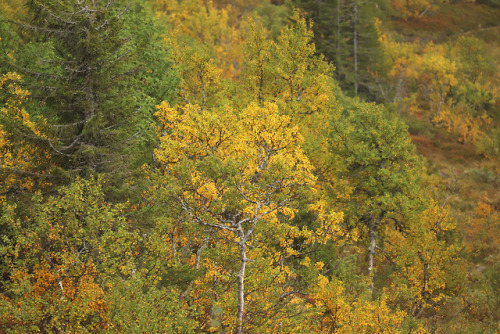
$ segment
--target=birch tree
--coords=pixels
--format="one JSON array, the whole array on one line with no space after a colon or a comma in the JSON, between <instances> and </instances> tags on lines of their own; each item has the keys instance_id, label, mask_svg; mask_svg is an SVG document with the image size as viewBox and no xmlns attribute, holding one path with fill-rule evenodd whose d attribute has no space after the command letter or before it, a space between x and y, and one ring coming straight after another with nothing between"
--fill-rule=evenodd
<instances>
[{"instance_id":1,"label":"birch tree","mask_svg":"<svg viewBox=\"0 0 500 334\"><path fill-rule=\"evenodd\" d=\"M207 112L200 113L197 106L188 106L173 108L163 102L157 114L162 124L160 144L155 153L159 166L158 172L164 177L165 186L171 188L171 204L179 207L185 217L186 223L198 225L208 230L222 231L230 247L234 244L234 257L238 259L239 268L235 274L237 283L237 307L235 317L228 319L228 326L235 328L235 332L241 333L256 320L247 317L247 303L251 299L250 294L245 288L249 269L262 249L277 247L274 251L289 256L295 255L291 246L292 239L301 236L310 241L325 236L338 221L340 216L330 216L317 234L302 230L289 223L296 211L296 200L302 190L312 189L315 179L312 172L313 168L300 146L303 139L290 117L281 115L275 104L266 104L261 107L253 103L238 113L228 109L222 114ZM270 263L279 264L281 256L273 256ZM282 262L280 276L288 274ZM262 239L275 240L268 244L261 244ZM287 297L286 292L281 298Z\"/></svg>"}]
</instances>

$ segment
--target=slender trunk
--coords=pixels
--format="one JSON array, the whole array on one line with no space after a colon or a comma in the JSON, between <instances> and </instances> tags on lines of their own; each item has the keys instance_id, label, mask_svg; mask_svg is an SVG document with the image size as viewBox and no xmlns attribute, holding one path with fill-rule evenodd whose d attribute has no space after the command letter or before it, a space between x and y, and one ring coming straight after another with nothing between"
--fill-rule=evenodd
<instances>
[{"instance_id":1,"label":"slender trunk","mask_svg":"<svg viewBox=\"0 0 500 334\"><path fill-rule=\"evenodd\" d=\"M63 300L65 296L64 288L63 285L62 281L62 277L59 277L58 280L58 285L61 291L60 298L60 300Z\"/></svg>"},{"instance_id":2,"label":"slender trunk","mask_svg":"<svg viewBox=\"0 0 500 334\"><path fill-rule=\"evenodd\" d=\"M245 294L244 281L245 277L246 263L248 262L248 258L246 256L246 241L242 238L240 245L240 269L238 277L238 312L237 316L238 322L238 327L236 333L241 334L243 333L243 323L245 303Z\"/></svg>"},{"instance_id":3,"label":"slender trunk","mask_svg":"<svg viewBox=\"0 0 500 334\"><path fill-rule=\"evenodd\" d=\"M357 0L354 0L353 5L353 12L354 16L353 25L353 43L354 51L353 49L354 57L354 93L358 95L358 34L357 30L358 22L358 9Z\"/></svg>"},{"instance_id":4,"label":"slender trunk","mask_svg":"<svg viewBox=\"0 0 500 334\"><path fill-rule=\"evenodd\" d=\"M370 242L368 250L368 273L370 281L369 289L372 293L373 292L374 282L374 259L376 248L376 241L377 235L375 227L373 222L370 222L369 228L369 232Z\"/></svg>"},{"instance_id":5,"label":"slender trunk","mask_svg":"<svg viewBox=\"0 0 500 334\"><path fill-rule=\"evenodd\" d=\"M426 259L421 252L418 252L418 256L423 265L423 285L421 293L421 300L417 302L417 303L414 310L414 317L418 319L421 315L423 311L424 307L424 302L428 300L429 298L429 285L430 265ZM428 252L426 255L428 256Z\"/></svg>"},{"instance_id":6,"label":"slender trunk","mask_svg":"<svg viewBox=\"0 0 500 334\"><path fill-rule=\"evenodd\" d=\"M436 112L436 117L439 117L445 103L446 95L447 94L442 91L440 93L440 100L439 100Z\"/></svg>"},{"instance_id":7,"label":"slender trunk","mask_svg":"<svg viewBox=\"0 0 500 334\"><path fill-rule=\"evenodd\" d=\"M394 103L397 103L398 115L399 116L401 116L402 111L403 107L403 97L405 94L406 80L403 73L400 72L397 77L396 92L394 100Z\"/></svg>"},{"instance_id":8,"label":"slender trunk","mask_svg":"<svg viewBox=\"0 0 500 334\"><path fill-rule=\"evenodd\" d=\"M383 213L379 214L375 222L372 220L370 220L369 225L369 232L370 242L368 250L368 273L370 281L369 290L373 293L374 283L374 260L377 244L377 231L383 217Z\"/></svg>"},{"instance_id":9,"label":"slender trunk","mask_svg":"<svg viewBox=\"0 0 500 334\"><path fill-rule=\"evenodd\" d=\"M429 275L430 265L429 263L425 263L424 266L424 275L423 280L424 278L424 284L422 294L422 296L424 300L428 298L429 292L428 293L429 287L428 285L429 281Z\"/></svg>"},{"instance_id":10,"label":"slender trunk","mask_svg":"<svg viewBox=\"0 0 500 334\"><path fill-rule=\"evenodd\" d=\"M400 117L402 112L403 106L402 99L399 99L398 104L397 111L398 109L398 116Z\"/></svg>"},{"instance_id":11,"label":"slender trunk","mask_svg":"<svg viewBox=\"0 0 500 334\"><path fill-rule=\"evenodd\" d=\"M340 58L341 60L340 51L340 47L341 29L340 31L341 23L341 19L340 2L343 0L337 0L337 10L336 8L337 16L337 20L336 41L336 61L337 73L340 73L341 65Z\"/></svg>"},{"instance_id":12,"label":"slender trunk","mask_svg":"<svg viewBox=\"0 0 500 334\"><path fill-rule=\"evenodd\" d=\"M202 101L202 105L200 109L200 113L204 110L206 101L206 96L205 87L204 76L202 71L199 71L199 77L201 84Z\"/></svg>"},{"instance_id":13,"label":"slender trunk","mask_svg":"<svg viewBox=\"0 0 500 334\"><path fill-rule=\"evenodd\" d=\"M259 104L262 105L263 103L263 95L264 77L264 73L263 64L260 64L259 72Z\"/></svg>"}]
</instances>

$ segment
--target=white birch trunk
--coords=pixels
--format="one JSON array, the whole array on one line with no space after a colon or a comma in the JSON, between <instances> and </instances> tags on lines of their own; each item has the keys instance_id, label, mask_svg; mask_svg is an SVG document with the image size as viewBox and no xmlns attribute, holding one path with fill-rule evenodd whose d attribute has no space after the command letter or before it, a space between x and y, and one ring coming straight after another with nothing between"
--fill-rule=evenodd
<instances>
[{"instance_id":1,"label":"white birch trunk","mask_svg":"<svg viewBox=\"0 0 500 334\"><path fill-rule=\"evenodd\" d=\"M243 328L245 305L245 291L244 282L245 276L246 264L248 260L246 256L246 240L244 240L242 235L242 239L240 242L240 270L238 276L238 315L237 313L238 327L236 333L239 334L243 334Z\"/></svg>"}]
</instances>

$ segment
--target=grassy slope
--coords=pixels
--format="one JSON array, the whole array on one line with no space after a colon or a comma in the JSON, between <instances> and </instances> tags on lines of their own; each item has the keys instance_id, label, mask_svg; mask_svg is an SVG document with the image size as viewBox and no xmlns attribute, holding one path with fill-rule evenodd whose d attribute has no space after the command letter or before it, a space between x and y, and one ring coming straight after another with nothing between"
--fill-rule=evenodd
<instances>
[{"instance_id":1,"label":"grassy slope","mask_svg":"<svg viewBox=\"0 0 500 334\"><path fill-rule=\"evenodd\" d=\"M500 162L498 158L487 159L476 153L474 146L470 144L460 144L450 135L431 127L427 121L407 115L406 120L410 127L410 132L419 152L428 159L431 169L440 174L448 175L454 171L461 182L460 191L452 203L464 213L474 209L472 205L485 196L498 212L500 210L500 193L497 189L500 185L499 175L500 169ZM500 69L500 8L493 8L485 5L465 4L445 4L429 16L418 20L394 20L386 23L385 28L397 33L402 37L408 40L420 40L424 42L433 41L437 43L443 43L460 35L473 35L483 40L486 44L487 52L489 56L496 60L497 65ZM500 101L497 102L493 118L500 113Z\"/></svg>"},{"instance_id":2,"label":"grassy slope","mask_svg":"<svg viewBox=\"0 0 500 334\"><path fill-rule=\"evenodd\" d=\"M458 330L465 333L481 331L488 332L500 321L500 247L500 166L499 157L488 159L477 153L473 144L461 144L452 136L432 127L427 121L414 116L405 115L413 142L417 145L418 152L427 158L430 171L440 176L455 189L454 195L450 197L451 213L457 221L458 237L464 241L464 253L470 260L468 267L469 280L465 285L465 293L472 306L461 308L457 305L453 309L454 315L443 324L450 330ZM406 21L395 20L386 23L385 28L398 34L408 41L419 40L423 42L433 41L440 44L463 34L471 34L485 41L488 55L494 59L500 69L500 10L483 5L463 4L447 4L431 15L420 20ZM483 202L488 204L493 210L483 219L478 219L478 205ZM497 101L495 115L499 114L500 105Z\"/></svg>"},{"instance_id":3,"label":"grassy slope","mask_svg":"<svg viewBox=\"0 0 500 334\"><path fill-rule=\"evenodd\" d=\"M410 132L419 152L427 158L431 167L435 172L448 175L444 170L454 170L461 183L459 198L454 200L455 204L462 210L469 210L472 203L486 195L496 210L500 210L500 195L498 190L499 180L500 163L498 158L487 159L476 153L472 144L459 144L452 136L431 127L427 121L411 116L405 116L410 128ZM483 40L486 44L488 55L496 60L497 66L500 67L500 8L493 8L485 5L463 4L445 4L429 16L416 20L394 20L386 23L384 28L397 33L407 40L419 40L423 42L433 41L437 43L443 43L460 35L467 35L471 34ZM498 100L494 114L500 114L500 105Z\"/></svg>"},{"instance_id":4,"label":"grassy slope","mask_svg":"<svg viewBox=\"0 0 500 334\"><path fill-rule=\"evenodd\" d=\"M444 42L448 39L461 34L473 34L487 42L493 42L498 44L499 40L500 16L500 8L493 8L485 5L465 4L445 4L428 16L415 20L401 21L403 20L396 20L387 22L387 28L402 35L409 39L420 39L424 41Z\"/></svg>"},{"instance_id":5,"label":"grassy slope","mask_svg":"<svg viewBox=\"0 0 500 334\"><path fill-rule=\"evenodd\" d=\"M457 224L457 232L454 236L463 247L463 253L468 273L468 281L463 283L461 295L446 305L445 316L437 326L440 332L481 333L493 333L500 321L500 176L500 159L486 159L477 153L473 144L459 144L455 138L440 130L430 127L427 121L405 114L405 120L410 126L410 136L417 147L417 151L427 159L429 172L439 176L454 191L448 202L450 206L450 212ZM484 219L479 219L477 213L480 203L486 203L494 210Z\"/></svg>"}]
</instances>

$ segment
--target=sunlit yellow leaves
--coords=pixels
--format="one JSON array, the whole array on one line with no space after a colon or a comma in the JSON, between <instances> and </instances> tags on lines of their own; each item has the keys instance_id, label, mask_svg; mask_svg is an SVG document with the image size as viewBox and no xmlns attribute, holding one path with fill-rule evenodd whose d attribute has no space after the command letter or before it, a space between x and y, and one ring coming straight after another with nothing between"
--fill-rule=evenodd
<instances>
[{"instance_id":1,"label":"sunlit yellow leaves","mask_svg":"<svg viewBox=\"0 0 500 334\"><path fill-rule=\"evenodd\" d=\"M200 0L177 1L167 0L154 0L153 4L159 16L167 15L173 30L167 39L168 44L174 48L174 57L178 63L188 67L183 70L185 80L187 85L184 89L192 89L197 75L206 81L213 80L212 75L216 72L226 78L234 78L239 75L243 56L241 30L237 22L232 21L229 13L230 9L226 8L216 8L211 2ZM186 43L186 36L191 42ZM203 85L201 79L198 84Z\"/></svg>"},{"instance_id":2,"label":"sunlit yellow leaves","mask_svg":"<svg viewBox=\"0 0 500 334\"><path fill-rule=\"evenodd\" d=\"M33 121L27 112L24 108L24 104L31 93L21 87L22 79L18 73L8 72L10 73L0 75L0 89L6 91L6 98L3 105L0 109L0 173L2 177L0 184L1 193L6 193L12 187L19 187L26 191L33 191L35 184L42 187L48 183L43 177L49 168L50 153L46 149L39 147L35 147L34 143L28 139L37 138L47 138L40 129L43 125L43 120ZM1 201L3 196L0 196Z\"/></svg>"},{"instance_id":3,"label":"sunlit yellow leaves","mask_svg":"<svg viewBox=\"0 0 500 334\"><path fill-rule=\"evenodd\" d=\"M235 115L230 111L221 115L209 112L200 113L198 106L187 105L183 107L172 108L164 101L158 108L156 115L161 123L161 128L157 129L160 135L160 148L154 151L159 162L166 165L178 162L184 158L195 159L202 159L207 156L216 152L221 153L220 157L223 158L227 154L231 154L236 149L232 143L238 143L238 130L235 126Z\"/></svg>"},{"instance_id":4,"label":"sunlit yellow leaves","mask_svg":"<svg viewBox=\"0 0 500 334\"><path fill-rule=\"evenodd\" d=\"M452 87L456 86L458 82L456 75L457 71L457 67L455 63L447 58L445 52L444 47L430 43L424 51L423 57L421 59L418 82L422 94L428 101L432 116L438 116L447 102L448 95Z\"/></svg>"},{"instance_id":5,"label":"sunlit yellow leaves","mask_svg":"<svg viewBox=\"0 0 500 334\"><path fill-rule=\"evenodd\" d=\"M158 107L157 116L162 125L158 130L160 137L160 145L155 151L155 157L162 167L163 173L180 177L185 171L185 163L195 167L188 175L187 183L192 186L182 192L182 197L189 202L193 200L206 209L213 204L217 210L222 210L218 219L224 215L227 205L239 207L243 218L253 220L265 217L269 224L268 228L281 226L277 213L291 220L295 215L295 209L288 206L289 198L293 193L295 187L311 187L314 183L313 168L301 148L302 137L297 126L293 125L290 117L282 115L275 104L267 104L261 107L256 104L251 104L239 112L226 108L224 112L200 112L196 106L170 107L166 102ZM216 162L217 166L209 167Z\"/></svg>"},{"instance_id":6,"label":"sunlit yellow leaves","mask_svg":"<svg viewBox=\"0 0 500 334\"><path fill-rule=\"evenodd\" d=\"M334 210L328 205L324 199L319 199L310 206L310 210L316 213L319 221L319 227L314 233L314 237L311 235L312 241L316 241L323 244L329 241L333 241L341 243L347 239L355 240L355 233L347 233L341 226L344 216L342 212L338 212Z\"/></svg>"},{"instance_id":7,"label":"sunlit yellow leaves","mask_svg":"<svg viewBox=\"0 0 500 334\"><path fill-rule=\"evenodd\" d=\"M359 333L399 333L403 332L401 326L405 315L404 312L391 310L387 304L386 297L383 295L378 299L371 301L359 296L356 301L352 301L352 296L346 293L344 285L341 281L334 279L330 280L322 275L319 275L317 284L312 297L317 307L322 310L320 320L322 324L322 332L329 333L333 332L338 333L352 334Z\"/></svg>"},{"instance_id":8,"label":"sunlit yellow leaves","mask_svg":"<svg viewBox=\"0 0 500 334\"><path fill-rule=\"evenodd\" d=\"M315 265L316 270L320 271L321 270L322 270L324 266L324 262L320 261L318 262L316 262Z\"/></svg>"},{"instance_id":9,"label":"sunlit yellow leaves","mask_svg":"<svg viewBox=\"0 0 500 334\"><path fill-rule=\"evenodd\" d=\"M379 41L383 50L383 60L382 65L387 72L387 82L390 88L389 91L383 91L384 98L391 102L396 103L398 108L398 113L408 109L415 103L410 87L412 83L418 76L418 62L419 56L417 52L418 48L418 43L398 42L390 35L381 31L381 21L377 20L376 26L379 36Z\"/></svg>"},{"instance_id":10,"label":"sunlit yellow leaves","mask_svg":"<svg viewBox=\"0 0 500 334\"><path fill-rule=\"evenodd\" d=\"M324 275L319 275L316 290L313 296L314 299L317 304L324 309L321 319L322 325L331 330L334 331L340 327L342 323L346 320L350 307L343 294L344 290L342 282L335 280L329 281ZM327 317L326 314L330 314Z\"/></svg>"},{"instance_id":11,"label":"sunlit yellow leaves","mask_svg":"<svg viewBox=\"0 0 500 334\"><path fill-rule=\"evenodd\" d=\"M298 132L298 127L291 124L291 119L287 116L281 115L276 104L268 103L263 109L254 103L244 110L241 116L243 124L250 132L248 141L254 141L254 145L259 145L273 152L277 152L285 149L289 149L296 145L301 143L303 139Z\"/></svg>"},{"instance_id":12,"label":"sunlit yellow leaves","mask_svg":"<svg viewBox=\"0 0 500 334\"><path fill-rule=\"evenodd\" d=\"M485 196L479 202L474 210L474 215L466 225L465 236L467 240L468 251L474 256L483 257L487 254L498 254L500 249L500 214L491 203L491 199Z\"/></svg>"},{"instance_id":13,"label":"sunlit yellow leaves","mask_svg":"<svg viewBox=\"0 0 500 334\"><path fill-rule=\"evenodd\" d=\"M390 292L392 297L402 303L408 303L407 307L412 310L414 316L419 317L425 309L439 307L446 297L444 292L446 275L457 259L458 253L458 247L447 245L443 233L455 229L455 224L448 215L447 209L439 206L432 200L427 209L419 216L419 220L411 225L406 237L395 231L389 234L391 242L387 250L392 253L401 269L396 275L402 281ZM404 299L411 295L410 300Z\"/></svg>"},{"instance_id":14,"label":"sunlit yellow leaves","mask_svg":"<svg viewBox=\"0 0 500 334\"><path fill-rule=\"evenodd\" d=\"M389 308L386 301L386 297L382 296L379 300L369 301L361 300L353 304L355 305L351 315L348 316L348 320L346 320L346 326L339 333L385 333L402 333L403 331L402 325L405 315L405 313L401 311L394 311Z\"/></svg>"},{"instance_id":15,"label":"sunlit yellow leaves","mask_svg":"<svg viewBox=\"0 0 500 334\"><path fill-rule=\"evenodd\" d=\"M396 104L399 113L406 111L426 114L433 124L457 135L459 141L475 143L480 139L487 143L486 134L490 129L491 119L486 112L486 107L494 102L497 98L495 86L496 78L493 60L486 57L484 44L476 38L462 36L448 46L441 44L413 42L397 42L389 35L381 31L379 22L377 22L380 41L384 51L385 65L389 88L381 91L387 101Z\"/></svg>"},{"instance_id":16,"label":"sunlit yellow leaves","mask_svg":"<svg viewBox=\"0 0 500 334\"><path fill-rule=\"evenodd\" d=\"M484 134L485 128L486 130L493 121L488 116L484 115L476 117L460 109L463 108L455 108L452 110L448 107L444 107L439 116L436 116L433 120L435 123L450 133L455 133L458 137L460 142L476 143L480 137Z\"/></svg>"},{"instance_id":17,"label":"sunlit yellow leaves","mask_svg":"<svg viewBox=\"0 0 500 334\"><path fill-rule=\"evenodd\" d=\"M300 146L302 139L297 126L292 125L290 117L281 115L276 105L268 104L262 108L253 103L238 114L234 110L227 109L223 112L200 112L196 106L189 106L173 108L164 102L159 106L156 114L163 126L158 130L161 135L160 140L160 146L155 152L157 160L163 165L168 166L179 162L184 159L195 161L200 161L210 156L216 156L223 163L233 163L240 168L240 176L246 179L254 177L255 173L265 173L277 170L292 173L281 180L288 183L292 179L300 179L302 183L309 183L313 182L312 168ZM287 183L281 185L285 191ZM243 184L248 181L240 180Z\"/></svg>"},{"instance_id":18,"label":"sunlit yellow leaves","mask_svg":"<svg viewBox=\"0 0 500 334\"><path fill-rule=\"evenodd\" d=\"M246 309L262 312L273 305L280 296L280 287L296 275L292 267L284 264L285 259L300 256L300 251L294 246L294 241L301 238L311 245L316 239L324 243L339 231L338 225L343 216L332 211L321 213L321 235L292 224L297 211L297 202L302 191L316 192L316 179L312 165L302 147L304 140L300 129L292 115L286 115L277 103L254 101L237 109L233 107L201 108L197 105L180 105L173 107L165 102L160 105L156 114L160 124L158 129L159 145L155 151L155 158L160 167L155 179L164 185L166 194L182 220L189 224L182 230L189 231L188 226L198 225L218 239L217 248L224 251L224 255L218 253L217 261L201 262L209 271L194 282L192 294L199 294L208 286L227 286L223 296L218 294L218 301L225 300L220 306L229 313L235 308L235 286L231 284L232 277L243 275L241 268L245 268L245 282L254 288L244 291L258 291L265 295L255 299L252 294L246 294ZM235 256L240 260L240 272L219 267L218 262L233 261ZM233 317L228 317L224 323L229 329L237 325ZM209 303L211 297L207 294L202 304ZM273 276L261 276L268 271L273 271ZM214 323L207 318L204 323Z\"/></svg>"}]
</instances>

